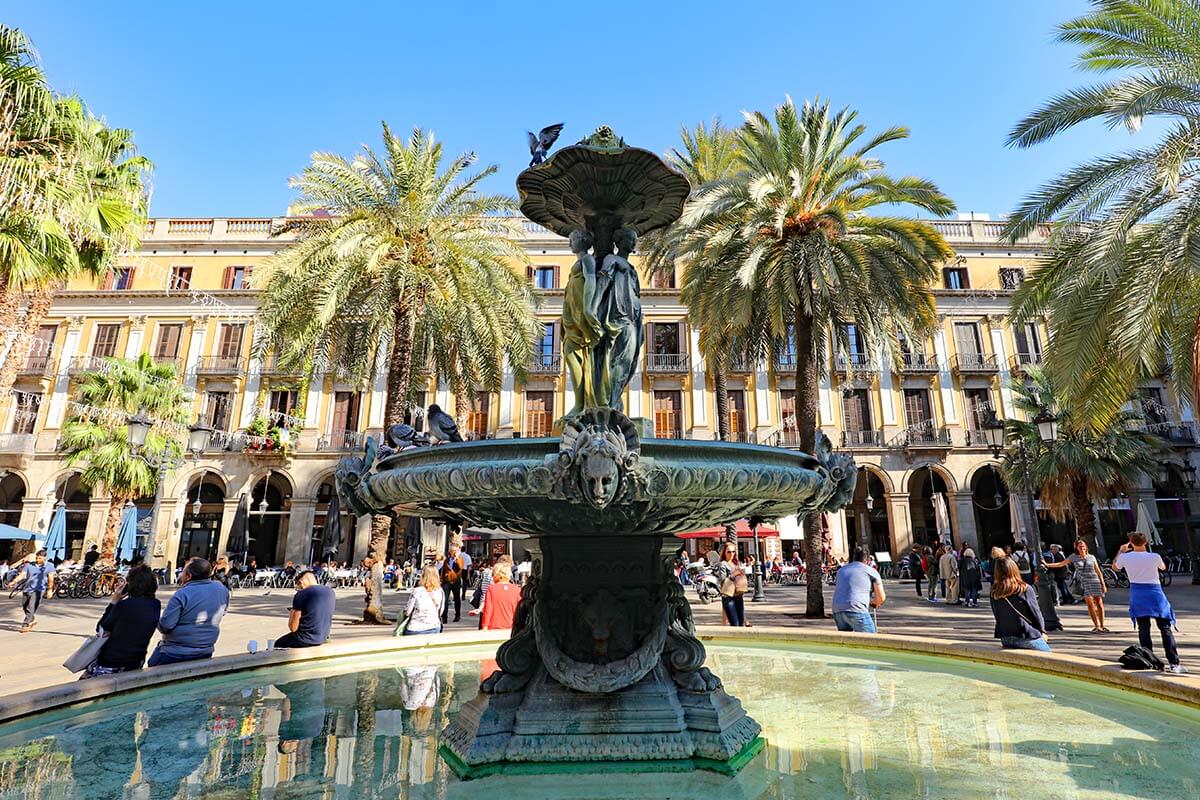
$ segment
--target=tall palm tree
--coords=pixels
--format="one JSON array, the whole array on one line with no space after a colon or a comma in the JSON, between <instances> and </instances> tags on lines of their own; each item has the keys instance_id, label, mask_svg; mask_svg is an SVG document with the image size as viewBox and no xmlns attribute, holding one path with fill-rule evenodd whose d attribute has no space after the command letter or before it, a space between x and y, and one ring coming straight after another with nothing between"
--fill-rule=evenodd
<instances>
[{"instance_id":1,"label":"tall palm tree","mask_svg":"<svg viewBox=\"0 0 1200 800\"><path fill-rule=\"evenodd\" d=\"M1080 46L1077 66L1091 72L1116 73L1106 80L1059 95L1020 121L1009 135L1009 144L1029 148L1090 119L1137 133L1146 118L1157 117L1165 123L1159 140L1130 151L1089 160L1059 175L1032 193L1010 217L1005 233L1012 241L1050 223L1050 240L1040 264L1014 297L1014 319L1019 323L1045 313L1054 332L1054 347L1048 351L1047 365L1060 393L1078 415L1102 426L1112 420L1138 383L1168 361L1177 385L1194 399L1200 398L1200 238L1200 14L1197 0L1093 0L1091 12L1059 26L1058 40Z\"/></svg>"},{"instance_id":2,"label":"tall palm tree","mask_svg":"<svg viewBox=\"0 0 1200 800\"><path fill-rule=\"evenodd\" d=\"M1029 476L1032 486L1037 488L1044 508L1058 521L1073 517L1077 537L1087 542L1090 550L1096 551L1094 502L1132 493L1142 475L1154 473L1165 449L1154 435L1131 429L1140 418L1137 414L1123 411L1117 413L1101 428L1080 417L1056 394L1054 385L1043 368L1031 367L1027 373L1028 381L1012 385L1015 406L1032 419L1044 409L1058 416L1060 434L1053 443L1043 443L1036 422L1013 419L1007 420L1009 447L1002 463L1009 486L1020 486L1024 481L1017 444L1022 443L1029 463Z\"/></svg>"},{"instance_id":3,"label":"tall palm tree","mask_svg":"<svg viewBox=\"0 0 1200 800\"><path fill-rule=\"evenodd\" d=\"M62 452L67 464L83 466L81 480L86 488L104 487L111 499L101 549L101 559L113 560L122 511L126 502L155 493L159 470L147 462L181 457L189 407L182 384L177 382L174 364L155 364L147 353L135 359L108 359L103 368L87 372L81 376L76 396L82 407L65 422L62 431ZM132 449L124 419L143 410L156 423L148 435L140 457Z\"/></svg>"},{"instance_id":4,"label":"tall palm tree","mask_svg":"<svg viewBox=\"0 0 1200 800\"><path fill-rule=\"evenodd\" d=\"M511 198L481 192L479 183L496 171L493 165L468 175L476 156L470 152L444 162L442 145L418 128L405 142L383 124L383 151L366 148L352 159L320 152L291 185L302 193L295 216L283 230L297 233L298 241L271 258L264 280L264 296L257 313L261 329L257 350L277 352L286 362L324 364L350 376L369 376L379 347L388 374L384 425L402 422L424 377L414 366L414 356L427 358L458 394L473 392L476 385L498 391L506 360L521 379L532 354L535 325L532 290L520 269L525 259L513 221L500 215L516 212ZM385 623L382 607L382 568L391 526L388 516L375 517L368 551L377 564L367 585L366 621Z\"/></svg>"},{"instance_id":5,"label":"tall palm tree","mask_svg":"<svg viewBox=\"0 0 1200 800\"><path fill-rule=\"evenodd\" d=\"M846 344L846 323L854 323L868 344L890 349L895 333L927 332L935 323L934 302L929 287L952 250L928 222L872 213L881 205L908 204L941 216L953 212L954 204L929 181L914 177L891 178L873 152L882 144L907 137L908 130L894 126L870 137L849 108L834 112L827 103L807 103L799 110L790 99L775 109L774 118L749 112L738 134L737 174L698 191L682 220L690 229L682 248L687 265L682 296L703 328L728 324L756 361L790 338L796 352L797 421L801 448L812 453L816 444L818 379L826 366L826 337ZM806 519L807 562L810 576L821 573L823 534L819 514ZM809 581L806 616L823 616L825 607L819 580Z\"/></svg>"}]
</instances>

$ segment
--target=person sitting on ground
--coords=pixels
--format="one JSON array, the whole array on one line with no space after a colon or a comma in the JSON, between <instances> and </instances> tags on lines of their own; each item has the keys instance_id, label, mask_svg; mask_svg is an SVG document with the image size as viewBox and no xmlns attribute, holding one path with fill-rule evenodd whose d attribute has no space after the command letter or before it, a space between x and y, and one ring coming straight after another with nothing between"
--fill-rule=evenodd
<instances>
[{"instance_id":1,"label":"person sitting on ground","mask_svg":"<svg viewBox=\"0 0 1200 800\"><path fill-rule=\"evenodd\" d=\"M186 562L180 580L180 586L168 602L159 622L158 629L164 635L147 662L150 667L185 661L211 658L220 632L220 623L228 607L229 592L224 585L212 579L212 566L206 559L195 557Z\"/></svg>"},{"instance_id":2,"label":"person sitting on ground","mask_svg":"<svg viewBox=\"0 0 1200 800\"><path fill-rule=\"evenodd\" d=\"M1152 619L1159 629L1168 663L1164 671L1177 674L1185 673L1186 669L1181 665L1172 628L1176 622L1172 607L1161 586L1160 573L1167 569L1160 555L1148 550L1146 533L1136 532L1130 534L1128 544L1122 545L1113 563L1113 569L1124 569L1130 582L1129 613L1137 626L1140 645L1150 651L1154 651L1150 627Z\"/></svg>"},{"instance_id":3,"label":"person sitting on ground","mask_svg":"<svg viewBox=\"0 0 1200 800\"><path fill-rule=\"evenodd\" d=\"M837 571L833 601L833 616L837 630L870 633L876 633L876 626L870 611L881 606L886 598L880 574L867 563L869 553L860 547L854 547L850 562Z\"/></svg>"},{"instance_id":4,"label":"person sitting on ground","mask_svg":"<svg viewBox=\"0 0 1200 800\"><path fill-rule=\"evenodd\" d=\"M158 585L157 578L149 567L143 564L131 569L124 582L117 585L97 627L108 635L96 659L84 671L81 680L117 673L140 670L145 660L150 641L160 620L161 604L155 596Z\"/></svg>"},{"instance_id":5,"label":"person sitting on ground","mask_svg":"<svg viewBox=\"0 0 1200 800\"><path fill-rule=\"evenodd\" d=\"M963 557L959 567L960 577L960 582L959 586L964 606L970 608L978 608L978 597L982 587L983 568L975 555L974 549L966 548L963 552Z\"/></svg>"},{"instance_id":6,"label":"person sitting on ground","mask_svg":"<svg viewBox=\"0 0 1200 800\"><path fill-rule=\"evenodd\" d=\"M406 623L404 635L440 634L442 628L443 610L446 600L438 570L435 566L427 566L422 569L418 583L413 589L408 602L405 613Z\"/></svg>"},{"instance_id":7,"label":"person sitting on ground","mask_svg":"<svg viewBox=\"0 0 1200 800\"><path fill-rule=\"evenodd\" d=\"M480 630L501 629L511 629L517 607L520 601L521 590L511 583L512 567L509 563L499 562L492 569L492 580L486 591L482 607Z\"/></svg>"},{"instance_id":8,"label":"person sitting on ground","mask_svg":"<svg viewBox=\"0 0 1200 800\"><path fill-rule=\"evenodd\" d=\"M295 584L298 589L293 598L288 621L289 632L275 641L275 648L293 648L318 646L325 643L330 633L336 600L335 592L327 586L319 584L314 571L304 570L297 575Z\"/></svg>"},{"instance_id":9,"label":"person sitting on ground","mask_svg":"<svg viewBox=\"0 0 1200 800\"><path fill-rule=\"evenodd\" d=\"M993 635L1000 640L1003 648L1051 651L1045 636L1046 628L1033 586L1022 580L1016 563L1010 558L996 559L994 576L991 592L991 607L996 623Z\"/></svg>"}]
</instances>

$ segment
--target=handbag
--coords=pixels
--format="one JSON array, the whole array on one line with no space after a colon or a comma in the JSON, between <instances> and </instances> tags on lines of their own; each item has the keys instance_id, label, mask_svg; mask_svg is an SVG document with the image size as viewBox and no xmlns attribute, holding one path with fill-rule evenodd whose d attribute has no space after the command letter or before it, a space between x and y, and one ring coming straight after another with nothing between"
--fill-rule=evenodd
<instances>
[{"instance_id":1,"label":"handbag","mask_svg":"<svg viewBox=\"0 0 1200 800\"><path fill-rule=\"evenodd\" d=\"M402 618L398 620L393 632L393 636L397 637L405 635L409 622L410 617L406 614Z\"/></svg>"},{"instance_id":2,"label":"handbag","mask_svg":"<svg viewBox=\"0 0 1200 800\"><path fill-rule=\"evenodd\" d=\"M78 673L83 671L96 661L107 638L107 634L95 634L86 638L76 651L69 656L63 663L64 667L73 673Z\"/></svg>"},{"instance_id":3,"label":"handbag","mask_svg":"<svg viewBox=\"0 0 1200 800\"><path fill-rule=\"evenodd\" d=\"M748 581L743 570L739 568L734 570L725 578L721 581L720 592L723 597L737 597L746 594L748 590Z\"/></svg>"},{"instance_id":4,"label":"handbag","mask_svg":"<svg viewBox=\"0 0 1200 800\"><path fill-rule=\"evenodd\" d=\"M478 609L482 601L483 593L482 579L475 588L471 598L469 602L472 607Z\"/></svg>"}]
</instances>

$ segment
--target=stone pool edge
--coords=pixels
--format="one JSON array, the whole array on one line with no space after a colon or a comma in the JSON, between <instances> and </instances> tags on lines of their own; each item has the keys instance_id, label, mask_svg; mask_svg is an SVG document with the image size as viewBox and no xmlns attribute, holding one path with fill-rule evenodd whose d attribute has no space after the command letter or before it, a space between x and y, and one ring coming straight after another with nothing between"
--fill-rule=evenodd
<instances>
[{"instance_id":1,"label":"stone pool edge","mask_svg":"<svg viewBox=\"0 0 1200 800\"><path fill-rule=\"evenodd\" d=\"M736 628L724 626L698 626L697 633L701 641L724 644L747 640L754 643L815 644L943 656L1029 670L1088 681L1190 705L1200 709L1200 687L1182 678L1166 677L1162 674L1121 670L1118 664L1054 653L1047 654L985 647L975 644L922 637L809 630L775 626ZM505 631L461 631L426 637L393 637L387 634L373 639L326 645L316 648L278 650L169 665L83 681L78 680L0 697L0 724L68 706L183 680L211 677L249 670L391 652L436 651L467 645L498 644L508 639Z\"/></svg>"}]
</instances>

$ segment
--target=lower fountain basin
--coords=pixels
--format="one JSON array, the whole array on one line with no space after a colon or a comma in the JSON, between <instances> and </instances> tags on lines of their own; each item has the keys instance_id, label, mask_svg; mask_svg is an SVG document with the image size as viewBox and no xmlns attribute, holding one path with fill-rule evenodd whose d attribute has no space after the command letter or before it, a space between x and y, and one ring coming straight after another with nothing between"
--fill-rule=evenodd
<instances>
[{"instance_id":1,"label":"lower fountain basin","mask_svg":"<svg viewBox=\"0 0 1200 800\"><path fill-rule=\"evenodd\" d=\"M762 642L707 637L709 663L762 726L766 747L734 778L710 772L662 773L651 764L573 765L572 776L525 774L517 764L506 773L462 783L437 755L442 729L476 693L481 674L491 673L495 644L400 651L297 663L183 681L39 714L0 727L0 797L33 800L135 798L465 798L727 798L1068 797L1080 800L1193 796L1194 766L1200 758L1200 709L1071 678L947 657L772 639Z\"/></svg>"}]
</instances>

